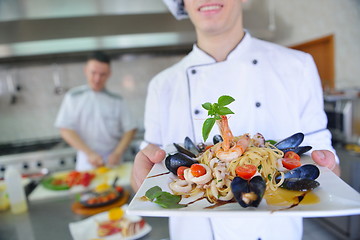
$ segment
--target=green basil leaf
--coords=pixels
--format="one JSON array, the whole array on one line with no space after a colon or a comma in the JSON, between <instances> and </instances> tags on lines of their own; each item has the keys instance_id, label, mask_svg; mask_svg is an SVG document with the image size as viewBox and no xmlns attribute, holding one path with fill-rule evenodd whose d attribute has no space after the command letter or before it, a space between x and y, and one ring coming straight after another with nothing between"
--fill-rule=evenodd
<instances>
[{"instance_id":1,"label":"green basil leaf","mask_svg":"<svg viewBox=\"0 0 360 240\"><path fill-rule=\"evenodd\" d=\"M207 110L211 110L212 106L212 104L208 102L207 102L203 104L202 103L202 107Z\"/></svg>"},{"instance_id":2,"label":"green basil leaf","mask_svg":"<svg viewBox=\"0 0 360 240\"><path fill-rule=\"evenodd\" d=\"M209 110L208 113L209 116L214 116L217 114L213 111L215 110Z\"/></svg>"},{"instance_id":3,"label":"green basil leaf","mask_svg":"<svg viewBox=\"0 0 360 240\"><path fill-rule=\"evenodd\" d=\"M181 200L181 196L179 195L174 195L168 192L162 192L156 199L154 202L159 203L157 202L171 204L176 204L180 202Z\"/></svg>"},{"instance_id":4,"label":"green basil leaf","mask_svg":"<svg viewBox=\"0 0 360 240\"><path fill-rule=\"evenodd\" d=\"M202 133L204 141L205 143L207 139L210 133L210 132L216 121L215 118L209 118L205 120L202 128Z\"/></svg>"},{"instance_id":5,"label":"green basil leaf","mask_svg":"<svg viewBox=\"0 0 360 240\"><path fill-rule=\"evenodd\" d=\"M225 95L220 97L219 97L218 101L218 105L223 106L224 106L228 105L234 101L236 100L234 98L230 96Z\"/></svg>"},{"instance_id":6,"label":"green basil leaf","mask_svg":"<svg viewBox=\"0 0 360 240\"><path fill-rule=\"evenodd\" d=\"M162 192L162 190L159 186L155 186L146 191L145 196L151 201L152 201L159 196L159 194L163 193Z\"/></svg>"},{"instance_id":7,"label":"green basil leaf","mask_svg":"<svg viewBox=\"0 0 360 240\"><path fill-rule=\"evenodd\" d=\"M269 140L265 141L268 142L273 145L275 145L277 142L273 140Z\"/></svg>"},{"instance_id":8,"label":"green basil leaf","mask_svg":"<svg viewBox=\"0 0 360 240\"><path fill-rule=\"evenodd\" d=\"M227 107L220 107L218 110L218 114L220 115L235 114Z\"/></svg>"}]
</instances>

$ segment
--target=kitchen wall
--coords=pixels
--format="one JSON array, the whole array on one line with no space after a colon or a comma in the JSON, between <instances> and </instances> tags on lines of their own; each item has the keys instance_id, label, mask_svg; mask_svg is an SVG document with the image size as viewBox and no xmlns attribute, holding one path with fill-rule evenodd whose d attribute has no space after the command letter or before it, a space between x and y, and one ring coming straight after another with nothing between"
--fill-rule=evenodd
<instances>
[{"instance_id":1,"label":"kitchen wall","mask_svg":"<svg viewBox=\"0 0 360 240\"><path fill-rule=\"evenodd\" d=\"M355 87L360 88L360 44L358 44L360 40L360 0L345 0L341 1L335 0L304 0L300 1L296 0L274 0L276 15L277 33L274 41L280 44L287 46L304 42L331 34L335 35L335 84L336 88L350 88Z\"/></svg>"},{"instance_id":2,"label":"kitchen wall","mask_svg":"<svg viewBox=\"0 0 360 240\"><path fill-rule=\"evenodd\" d=\"M58 131L52 126L64 93L55 94L55 83L65 89L85 83L82 70L84 61L70 61L56 63L56 60L47 62L32 62L8 65L0 64L0 143L15 141L58 137ZM335 50L336 83L336 88L360 88L359 82L360 70L360 44L358 44L360 37L360 1L356 0L315 0L274 0L276 12L276 26L273 41L286 46L304 42L330 34L334 34L336 43ZM121 94L128 102L140 129L142 129L143 123L144 104L148 82L156 73L178 61L184 55L180 54L155 54L144 53L121 55L112 62L113 75L109 81L109 88ZM9 83L9 75L20 85L20 90L14 99L6 90ZM253 4L257 4L257 0L253 0Z\"/></svg>"}]
</instances>

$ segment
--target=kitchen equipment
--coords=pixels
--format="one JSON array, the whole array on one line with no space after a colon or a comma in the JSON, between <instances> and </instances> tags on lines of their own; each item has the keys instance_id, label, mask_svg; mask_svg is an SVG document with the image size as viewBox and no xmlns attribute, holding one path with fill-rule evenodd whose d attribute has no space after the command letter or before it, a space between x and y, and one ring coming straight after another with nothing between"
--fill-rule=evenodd
<instances>
[{"instance_id":1,"label":"kitchen equipment","mask_svg":"<svg viewBox=\"0 0 360 240\"><path fill-rule=\"evenodd\" d=\"M54 138L50 139L37 139L26 141L6 143L0 144L0 179L3 178L5 170L10 166L15 166L20 171L23 176L43 176L44 174L43 170L46 169L50 172L67 170L75 168L76 155L76 151L59 138Z\"/></svg>"},{"instance_id":2,"label":"kitchen equipment","mask_svg":"<svg viewBox=\"0 0 360 240\"><path fill-rule=\"evenodd\" d=\"M356 91L342 91L335 94L324 95L324 109L327 115L328 119L328 128L331 132L333 136L333 141L338 141L344 143L355 143L359 141L360 131L360 102L359 93Z\"/></svg>"}]
</instances>

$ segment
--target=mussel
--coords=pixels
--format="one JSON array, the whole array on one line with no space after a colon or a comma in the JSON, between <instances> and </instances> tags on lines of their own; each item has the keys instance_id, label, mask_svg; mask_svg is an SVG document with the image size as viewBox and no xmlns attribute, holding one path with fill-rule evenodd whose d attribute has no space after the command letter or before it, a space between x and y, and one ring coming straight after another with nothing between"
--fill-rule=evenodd
<instances>
[{"instance_id":1,"label":"mussel","mask_svg":"<svg viewBox=\"0 0 360 240\"><path fill-rule=\"evenodd\" d=\"M178 144L174 143L173 144L177 150L177 151L186 155L192 158L194 158L197 156L194 153L185 148Z\"/></svg>"},{"instance_id":2,"label":"mussel","mask_svg":"<svg viewBox=\"0 0 360 240\"><path fill-rule=\"evenodd\" d=\"M263 197L266 188L266 184L264 180L261 176L256 176L249 180L244 180L243 178L239 177L235 177L232 182L231 185L231 189L235 198L240 205L245 208L248 207L258 207Z\"/></svg>"},{"instance_id":3,"label":"mussel","mask_svg":"<svg viewBox=\"0 0 360 240\"><path fill-rule=\"evenodd\" d=\"M177 153L168 155L165 160L165 165L169 171L176 175L177 175L177 170L180 166L184 166L189 167L193 164L198 162L197 161L185 154L179 152Z\"/></svg>"},{"instance_id":4,"label":"mussel","mask_svg":"<svg viewBox=\"0 0 360 240\"><path fill-rule=\"evenodd\" d=\"M213 138L213 144L216 144L223 141L223 137L222 139L221 135L217 134L218 135L214 135Z\"/></svg>"},{"instance_id":5,"label":"mussel","mask_svg":"<svg viewBox=\"0 0 360 240\"><path fill-rule=\"evenodd\" d=\"M191 152L196 156L198 156L200 152L200 150L198 146L188 137L186 137L184 141L184 148Z\"/></svg>"},{"instance_id":6,"label":"mussel","mask_svg":"<svg viewBox=\"0 0 360 240\"><path fill-rule=\"evenodd\" d=\"M312 147L310 146L300 146L304 139L304 134L300 132L298 133L296 133L291 136L284 139L276 143L274 146L285 153L289 151L293 151L300 155L312 149Z\"/></svg>"},{"instance_id":7,"label":"mussel","mask_svg":"<svg viewBox=\"0 0 360 240\"><path fill-rule=\"evenodd\" d=\"M177 151L182 153L192 158L193 158L197 157L200 153L201 151L199 147L195 145L193 141L188 137L186 137L184 141L184 147L176 143L173 143L173 144L177 150Z\"/></svg>"},{"instance_id":8,"label":"mussel","mask_svg":"<svg viewBox=\"0 0 360 240\"><path fill-rule=\"evenodd\" d=\"M299 191L307 191L312 190L319 186L321 184L318 182L314 180L319 177L320 173L320 172L317 166L311 164L307 164L294 169L293 169L289 171L284 174L284 181L280 187L290 190ZM280 176L277 176L275 180L278 182L280 181Z\"/></svg>"}]
</instances>

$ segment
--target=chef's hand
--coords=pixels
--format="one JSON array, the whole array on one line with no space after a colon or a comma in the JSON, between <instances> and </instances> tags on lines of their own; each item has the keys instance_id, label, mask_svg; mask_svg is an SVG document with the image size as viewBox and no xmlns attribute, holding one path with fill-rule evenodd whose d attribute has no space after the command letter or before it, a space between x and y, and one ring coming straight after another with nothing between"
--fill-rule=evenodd
<instances>
[{"instance_id":1,"label":"chef's hand","mask_svg":"<svg viewBox=\"0 0 360 240\"><path fill-rule=\"evenodd\" d=\"M119 164L121 159L121 154L118 154L114 152L112 153L108 156L107 163L107 164L109 167L113 167Z\"/></svg>"},{"instance_id":2,"label":"chef's hand","mask_svg":"<svg viewBox=\"0 0 360 240\"><path fill-rule=\"evenodd\" d=\"M328 150L316 150L312 152L311 156L315 163L319 164L318 165L326 167L333 171L336 175L340 176L340 168L337 163L335 159L335 154Z\"/></svg>"},{"instance_id":3,"label":"chef's hand","mask_svg":"<svg viewBox=\"0 0 360 240\"><path fill-rule=\"evenodd\" d=\"M142 150L138 152L135 158L133 168L132 170L131 185L134 191L137 191L139 188L154 164L160 162L164 159L166 154L164 150L160 149L157 145L150 144Z\"/></svg>"},{"instance_id":4,"label":"chef's hand","mask_svg":"<svg viewBox=\"0 0 360 240\"><path fill-rule=\"evenodd\" d=\"M94 152L91 152L87 154L87 157L90 164L96 168L104 165L104 164L103 160L101 156Z\"/></svg>"}]
</instances>

